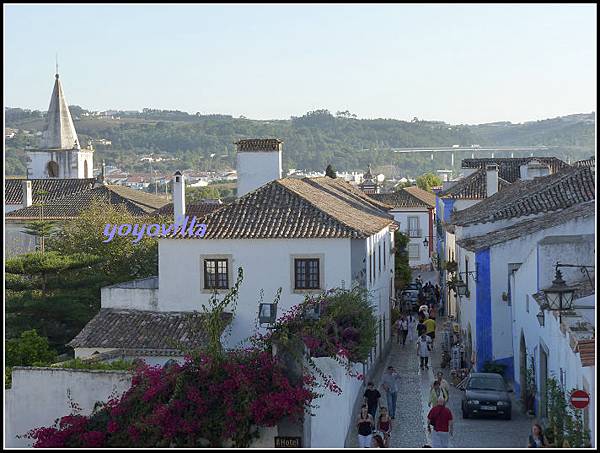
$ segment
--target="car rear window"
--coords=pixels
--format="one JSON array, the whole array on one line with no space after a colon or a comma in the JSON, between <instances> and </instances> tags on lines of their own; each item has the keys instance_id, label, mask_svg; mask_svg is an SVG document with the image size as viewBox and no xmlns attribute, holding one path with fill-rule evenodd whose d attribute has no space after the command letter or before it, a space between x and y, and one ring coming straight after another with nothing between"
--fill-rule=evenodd
<instances>
[{"instance_id":1,"label":"car rear window","mask_svg":"<svg viewBox=\"0 0 600 453\"><path fill-rule=\"evenodd\" d=\"M502 391L506 390L504 382L501 378L483 377L472 377L469 381L467 389Z\"/></svg>"}]
</instances>

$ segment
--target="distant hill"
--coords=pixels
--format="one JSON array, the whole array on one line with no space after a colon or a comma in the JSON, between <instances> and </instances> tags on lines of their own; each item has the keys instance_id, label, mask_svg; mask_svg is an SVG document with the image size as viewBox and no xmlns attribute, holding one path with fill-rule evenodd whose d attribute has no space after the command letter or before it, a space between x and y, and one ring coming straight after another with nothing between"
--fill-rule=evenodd
<instances>
[{"instance_id":1,"label":"distant hill","mask_svg":"<svg viewBox=\"0 0 600 453\"><path fill-rule=\"evenodd\" d=\"M223 115L189 114L185 112L145 109L141 112L110 112L108 117L90 116L90 112L78 106L72 106L71 110L81 143L86 143L87 139L107 139L112 141L112 147L97 147L96 160L102 159L131 171L147 170L148 164L138 161L142 154L153 152L174 156L179 160L156 163L153 168L157 170L224 168L235 166L235 147L232 143L242 138L259 137L277 137L284 141L284 168L323 170L329 162L338 170L362 170L370 163L376 166L395 165L401 175L416 176L424 172L451 166L449 156L438 156L433 162L428 154L394 154L390 148L463 145L550 145L558 147L548 154L575 159L585 158L594 153L595 114L580 114L520 124L501 122L476 125L452 125L437 121L414 120L410 122L391 119L358 119L349 112L339 112L335 115L326 110L318 110L287 120L254 120ZM36 146L38 138L32 134L43 129L45 113L14 108L5 108L6 126L20 130L16 137L6 141L6 162L7 174L24 174L25 162L24 146ZM471 157L471 153L456 153L455 166L459 165L461 157Z\"/></svg>"}]
</instances>

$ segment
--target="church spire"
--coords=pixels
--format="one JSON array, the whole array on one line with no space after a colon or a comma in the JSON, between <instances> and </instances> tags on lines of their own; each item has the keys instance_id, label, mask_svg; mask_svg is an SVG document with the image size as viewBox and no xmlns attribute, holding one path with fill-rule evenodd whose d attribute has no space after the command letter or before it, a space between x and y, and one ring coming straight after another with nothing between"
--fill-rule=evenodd
<instances>
[{"instance_id":1,"label":"church spire","mask_svg":"<svg viewBox=\"0 0 600 453\"><path fill-rule=\"evenodd\" d=\"M81 149L70 112L63 91L58 72L58 63L56 69L55 81L47 116L47 125L42 137L40 149Z\"/></svg>"}]
</instances>

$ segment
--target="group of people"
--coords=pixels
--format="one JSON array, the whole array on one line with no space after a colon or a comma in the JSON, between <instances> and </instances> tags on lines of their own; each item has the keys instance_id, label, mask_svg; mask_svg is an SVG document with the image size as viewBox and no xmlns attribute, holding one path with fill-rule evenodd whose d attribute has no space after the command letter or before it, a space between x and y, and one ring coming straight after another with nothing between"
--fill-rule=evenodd
<instances>
[{"instance_id":1,"label":"group of people","mask_svg":"<svg viewBox=\"0 0 600 453\"><path fill-rule=\"evenodd\" d=\"M382 396L380 392L375 387L374 382L369 382L363 396L364 400L357 423L359 448L385 448L389 447L392 430L392 422L395 418L396 404L400 377L393 367L389 366L384 374L382 381L382 387L386 395L387 407L380 405L379 401Z\"/></svg>"},{"instance_id":2,"label":"group of people","mask_svg":"<svg viewBox=\"0 0 600 453\"><path fill-rule=\"evenodd\" d=\"M402 343L403 348L407 340L411 343L415 342L416 338L417 353L420 359L420 370L429 369L429 359L431 351L433 351L433 345L435 337L436 322L434 313L430 313L428 305L424 305L419 308L418 318L411 314L401 314L400 318L396 321L397 339L398 344Z\"/></svg>"}]
</instances>

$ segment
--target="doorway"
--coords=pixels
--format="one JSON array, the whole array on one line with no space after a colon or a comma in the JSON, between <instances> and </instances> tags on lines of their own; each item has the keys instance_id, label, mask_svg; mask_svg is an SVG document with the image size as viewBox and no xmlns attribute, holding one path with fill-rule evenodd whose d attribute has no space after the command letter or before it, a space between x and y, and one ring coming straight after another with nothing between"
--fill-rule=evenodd
<instances>
[{"instance_id":1,"label":"doorway","mask_svg":"<svg viewBox=\"0 0 600 453\"><path fill-rule=\"evenodd\" d=\"M527 354L525 338L523 332L521 331L520 343L519 350L519 363L520 377L519 381L520 383L520 397L522 402L525 403L527 399Z\"/></svg>"},{"instance_id":2,"label":"doorway","mask_svg":"<svg viewBox=\"0 0 600 453\"><path fill-rule=\"evenodd\" d=\"M541 344L540 347L540 397L539 416L546 419L547 415L548 397L547 393L548 365L548 354L545 349Z\"/></svg>"}]
</instances>

